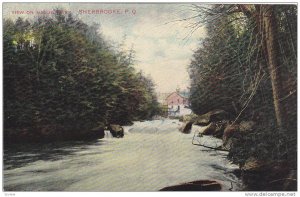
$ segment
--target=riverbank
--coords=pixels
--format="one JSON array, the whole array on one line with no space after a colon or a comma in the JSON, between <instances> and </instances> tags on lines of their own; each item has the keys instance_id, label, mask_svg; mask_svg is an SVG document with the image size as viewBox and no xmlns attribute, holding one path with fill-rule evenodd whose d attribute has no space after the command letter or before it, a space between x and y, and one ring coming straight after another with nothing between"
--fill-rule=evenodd
<instances>
[{"instance_id":1,"label":"riverbank","mask_svg":"<svg viewBox=\"0 0 300 197\"><path fill-rule=\"evenodd\" d=\"M229 152L228 157L235 164L239 165L239 169L235 172L243 181L244 186L243 190L248 191L297 191L297 167L294 162L284 158L280 159L276 159L273 155L275 150L271 152L258 152L257 147L261 146L260 151L268 151L269 143L275 142L280 140L281 130L274 129L273 134L273 138L268 138L268 132L265 128L262 136L261 132L262 126L258 123L252 120L244 120L237 122L231 121L227 113L222 110L215 110L200 116L194 115L181 118L182 122L181 133L190 133L195 125L201 125L202 129L197 131L194 135L193 143L196 138L196 143L192 144L217 151L225 151ZM204 136L211 136L222 140L221 144L213 146L206 145L204 140L198 141ZM271 157L263 157L263 155L269 156ZM267 141L263 141L264 138Z\"/></svg>"},{"instance_id":2,"label":"riverbank","mask_svg":"<svg viewBox=\"0 0 300 197\"><path fill-rule=\"evenodd\" d=\"M55 142L65 141L88 140L94 140L104 138L106 131L110 132L113 137L120 138L124 137L124 131L123 127L117 124L109 124L105 125L103 124L93 128L82 127L82 128L71 128L67 126L57 125L46 125L34 127L25 128L5 128L4 137L4 143L6 144L19 143L36 143ZM132 122L128 125L133 124Z\"/></svg>"}]
</instances>

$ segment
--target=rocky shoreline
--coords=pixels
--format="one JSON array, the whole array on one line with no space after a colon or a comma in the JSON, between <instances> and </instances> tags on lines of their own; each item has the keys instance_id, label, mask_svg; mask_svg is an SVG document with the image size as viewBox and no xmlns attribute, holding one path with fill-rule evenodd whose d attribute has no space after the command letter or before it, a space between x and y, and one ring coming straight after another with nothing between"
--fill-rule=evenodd
<instances>
[{"instance_id":1,"label":"rocky shoreline","mask_svg":"<svg viewBox=\"0 0 300 197\"><path fill-rule=\"evenodd\" d=\"M235 163L235 164L239 165L239 170L234 173L240 177L244 185L243 191L297 191L297 169L290 165L288 161L280 160L263 160L252 155L251 157L245 158L245 162ZM223 144L219 147L204 147L218 150L222 150L230 152L231 150L236 144L241 142L243 136L248 133L256 132L257 123L252 120L243 120L238 122L231 120L228 113L223 110L214 110L202 115L191 115L180 118L183 124L180 130L183 133L190 133L193 125L201 126L205 127L198 137L204 135L209 135L223 140Z\"/></svg>"},{"instance_id":2,"label":"rocky shoreline","mask_svg":"<svg viewBox=\"0 0 300 197\"><path fill-rule=\"evenodd\" d=\"M7 129L4 133L4 141L6 144L17 143L25 143L48 142L62 141L83 140L92 140L104 138L105 134L105 130L107 130L111 133L114 138L120 138L124 137L124 131L123 127L117 124L109 124L106 126L100 126L90 129L66 129L65 127L57 125L45 125L42 127L31 128L31 129L24 128L16 129L18 128L11 129Z\"/></svg>"}]
</instances>

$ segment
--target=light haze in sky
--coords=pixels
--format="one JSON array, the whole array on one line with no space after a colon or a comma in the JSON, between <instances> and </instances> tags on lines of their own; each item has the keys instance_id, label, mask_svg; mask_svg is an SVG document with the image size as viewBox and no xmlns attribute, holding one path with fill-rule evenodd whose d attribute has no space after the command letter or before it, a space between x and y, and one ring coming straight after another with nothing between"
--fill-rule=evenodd
<instances>
[{"instance_id":1,"label":"light haze in sky","mask_svg":"<svg viewBox=\"0 0 300 197\"><path fill-rule=\"evenodd\" d=\"M100 24L99 32L108 40L110 40L117 44L125 40L125 48L129 50L132 46L135 51L135 68L142 71L146 76L150 76L156 85L156 91L163 93L174 92L178 87L182 90L187 89L190 83L187 69L194 50L196 50L199 43L199 39L204 38L206 33L204 27L200 27L191 34L193 29L190 25L198 20L197 18L186 20L181 20L198 14L192 10L192 4L174 4L168 3L162 4L134 4L116 3L112 4L104 3L3 3L3 17L14 19L20 17L32 19L35 17L37 12L45 11L46 12L56 8L63 9L71 12L80 19L89 24L96 23ZM90 13L94 11L98 10L98 13Z\"/></svg>"}]
</instances>

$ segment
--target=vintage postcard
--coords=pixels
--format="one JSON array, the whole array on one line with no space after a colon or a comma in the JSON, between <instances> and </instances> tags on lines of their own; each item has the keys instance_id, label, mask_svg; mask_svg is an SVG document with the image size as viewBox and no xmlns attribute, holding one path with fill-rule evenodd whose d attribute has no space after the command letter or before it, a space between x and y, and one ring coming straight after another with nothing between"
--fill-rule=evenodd
<instances>
[{"instance_id":1,"label":"vintage postcard","mask_svg":"<svg viewBox=\"0 0 300 197\"><path fill-rule=\"evenodd\" d=\"M294 196L297 187L297 4L241 3L176 3L172 2L158 3L45 2L4 2L2 6L3 102L3 189L7 196L20 192L52 191L103 192L204 191L237 192L262 191L285 191L286 196Z\"/></svg>"}]
</instances>

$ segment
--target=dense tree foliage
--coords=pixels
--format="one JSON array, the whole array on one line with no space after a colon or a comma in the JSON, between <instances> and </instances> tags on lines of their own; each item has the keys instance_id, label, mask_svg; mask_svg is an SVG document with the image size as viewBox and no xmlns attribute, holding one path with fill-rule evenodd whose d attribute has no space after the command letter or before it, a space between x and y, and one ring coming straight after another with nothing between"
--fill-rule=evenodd
<instances>
[{"instance_id":1,"label":"dense tree foliage","mask_svg":"<svg viewBox=\"0 0 300 197\"><path fill-rule=\"evenodd\" d=\"M199 11L200 23L206 22L207 32L207 38L201 40L199 47L195 52L189 67L191 82L191 105L194 112L200 115L215 109L222 109L230 112L232 121L237 122L244 120L254 120L259 126L256 132L244 136L244 141L240 140L229 156L237 162L242 163L251 156L273 159L281 159L288 158L295 161L296 156L296 130L297 122L296 117L297 109L296 105L297 97L296 93L297 85L297 7L293 5L215 5L206 7L194 6Z\"/></svg>"},{"instance_id":2,"label":"dense tree foliage","mask_svg":"<svg viewBox=\"0 0 300 197\"><path fill-rule=\"evenodd\" d=\"M15 21L7 20L3 21L4 31L3 39L4 45L4 125L6 129L15 129L26 128L37 129L47 125L61 125L67 130L77 130L88 129L109 123L122 124L127 124L134 120L147 119L154 115L158 110L158 105L154 91L154 85L150 79L137 72L133 67L133 50L127 51L111 46L98 32L99 27L97 24L89 26L71 15L66 16L58 12L54 17L41 17L32 22L19 18Z\"/></svg>"}]
</instances>

